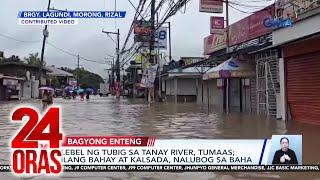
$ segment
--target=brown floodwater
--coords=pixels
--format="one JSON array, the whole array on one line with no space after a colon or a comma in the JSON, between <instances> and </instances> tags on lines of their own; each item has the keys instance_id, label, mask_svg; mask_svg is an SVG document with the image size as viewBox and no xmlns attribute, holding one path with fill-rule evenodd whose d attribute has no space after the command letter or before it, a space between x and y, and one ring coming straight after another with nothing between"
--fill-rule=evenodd
<instances>
[{"instance_id":1,"label":"brown floodwater","mask_svg":"<svg viewBox=\"0 0 320 180\"><path fill-rule=\"evenodd\" d=\"M248 114L233 113L227 114L215 111L214 107L209 108L193 103L184 103L178 104L170 103L148 104L142 99L135 100L122 98L118 99L111 97L93 97L88 101L55 99L55 105L61 105L62 109L63 129L64 133L68 135L141 135L146 136L151 135L161 139L197 138L206 139L255 139L270 138L274 134L303 134L303 164L320 164L320 126L309 125L294 122L286 123L283 121L272 119L268 119ZM71 178L78 179L193 179L209 179L213 180L218 179L228 180L239 179L316 179L320 180L320 173L211 173L170 173L148 172L131 173L66 173L60 176L61 179ZM9 121L10 111L21 102L14 101L10 102L0 102L0 164L8 164L9 154L8 142L13 134L21 126L18 124L14 124ZM22 104L28 104L41 108L40 100L21 101ZM18 179L11 176L10 173L1 173L0 179ZM42 175L33 178L36 179L43 179Z\"/></svg>"}]
</instances>

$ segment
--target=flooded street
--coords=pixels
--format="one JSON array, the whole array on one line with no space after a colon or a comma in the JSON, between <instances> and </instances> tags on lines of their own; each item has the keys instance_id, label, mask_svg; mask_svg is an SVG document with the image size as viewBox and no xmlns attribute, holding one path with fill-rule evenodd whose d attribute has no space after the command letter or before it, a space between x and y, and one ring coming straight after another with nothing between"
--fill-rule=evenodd
<instances>
[{"instance_id":1,"label":"flooded street","mask_svg":"<svg viewBox=\"0 0 320 180\"><path fill-rule=\"evenodd\" d=\"M62 105L63 132L67 135L130 135L155 136L160 139L200 138L203 139L253 139L270 138L274 134L303 134L303 164L319 164L320 160L319 152L320 146L320 127L310 125L291 123L286 125L283 121L279 121L272 119L265 119L256 117L249 115L231 114L227 115L217 112L212 109L208 111L207 107L202 107L193 103L176 104L166 103L147 105L144 100L120 99L115 99L112 97L93 97L88 101L55 99L54 105ZM226 174L216 173L129 173L68 173L64 174L59 178L90 179L213 179L281 179L285 178L310 179L315 179L320 178L320 174L304 173L281 173L277 174L273 173L230 173ZM9 154L8 143L16 129L20 127L20 124L14 124L9 121L10 112L19 102L0 102L0 164L8 164ZM22 103L33 105L40 108L40 100L34 100ZM4 178L9 179L10 173L0 174L0 179ZM43 179L40 177L34 177L34 179Z\"/></svg>"}]
</instances>

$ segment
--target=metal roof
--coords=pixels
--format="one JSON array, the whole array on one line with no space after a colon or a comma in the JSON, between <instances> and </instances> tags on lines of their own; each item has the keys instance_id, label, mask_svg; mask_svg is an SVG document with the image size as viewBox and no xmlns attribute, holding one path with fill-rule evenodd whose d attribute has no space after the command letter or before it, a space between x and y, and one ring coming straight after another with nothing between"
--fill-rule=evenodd
<instances>
[{"instance_id":1,"label":"metal roof","mask_svg":"<svg viewBox=\"0 0 320 180\"><path fill-rule=\"evenodd\" d=\"M64 77L73 77L73 74L60 69L56 68L52 66L47 66L46 68L49 72L46 74L49 76Z\"/></svg>"}]
</instances>

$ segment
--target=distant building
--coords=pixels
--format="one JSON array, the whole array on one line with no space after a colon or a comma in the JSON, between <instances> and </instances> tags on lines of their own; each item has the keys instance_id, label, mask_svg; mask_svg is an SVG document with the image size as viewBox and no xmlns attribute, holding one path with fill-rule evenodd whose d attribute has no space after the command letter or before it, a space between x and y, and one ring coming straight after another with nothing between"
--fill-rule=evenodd
<instances>
[{"instance_id":1,"label":"distant building","mask_svg":"<svg viewBox=\"0 0 320 180\"><path fill-rule=\"evenodd\" d=\"M179 68L171 70L170 69L167 73L163 74L161 79L162 81L161 91L165 93L165 97L167 101L176 102L195 102L202 98L201 95L203 94L200 92L201 86L200 88L200 83L202 80L202 76L205 72L205 71L209 69L208 67L190 67L185 69Z\"/></svg>"},{"instance_id":2,"label":"distant building","mask_svg":"<svg viewBox=\"0 0 320 180\"><path fill-rule=\"evenodd\" d=\"M15 98L20 99L37 98L39 94L39 89L38 91L39 84L39 80L37 80L38 75L39 71L39 67L31 65L26 64L20 61L19 57L13 56L10 58L5 58L0 61L0 100L4 100L10 92L15 94ZM45 76L47 71L44 67L41 72L43 77L41 81L44 82Z\"/></svg>"},{"instance_id":3,"label":"distant building","mask_svg":"<svg viewBox=\"0 0 320 180\"><path fill-rule=\"evenodd\" d=\"M52 84L52 80L57 78L59 85L64 87L69 85L73 86L75 81L73 74L55 67L54 65L50 66L47 66L46 69L48 70L47 75L47 85L51 86L55 86ZM58 88L57 86L56 88Z\"/></svg>"}]
</instances>

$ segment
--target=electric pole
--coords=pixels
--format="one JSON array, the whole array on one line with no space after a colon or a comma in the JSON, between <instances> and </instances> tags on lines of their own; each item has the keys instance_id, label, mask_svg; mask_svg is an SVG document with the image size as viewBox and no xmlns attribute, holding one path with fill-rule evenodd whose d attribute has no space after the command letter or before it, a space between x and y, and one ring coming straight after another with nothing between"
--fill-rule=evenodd
<instances>
[{"instance_id":1,"label":"electric pole","mask_svg":"<svg viewBox=\"0 0 320 180\"><path fill-rule=\"evenodd\" d=\"M150 21L151 27L150 44L149 51L150 49L150 62L151 64L155 64L156 63L153 55L152 54L153 50L154 51L155 33L155 12L156 14L155 9L155 0L151 0L151 16Z\"/></svg>"},{"instance_id":2,"label":"electric pole","mask_svg":"<svg viewBox=\"0 0 320 180\"><path fill-rule=\"evenodd\" d=\"M40 65L39 70L39 76L38 74L39 82L39 86L41 86L42 71L43 65L44 56L45 46L46 38L47 38L49 34L48 29L48 25L45 25L45 27L43 31L43 40L41 54L40 64L39 67ZM49 0L47 10L48 12L50 9L51 0Z\"/></svg>"},{"instance_id":3,"label":"electric pole","mask_svg":"<svg viewBox=\"0 0 320 180\"><path fill-rule=\"evenodd\" d=\"M79 86L79 78L80 64L80 57L78 54L77 58L78 56L77 65L77 89Z\"/></svg>"},{"instance_id":4,"label":"electric pole","mask_svg":"<svg viewBox=\"0 0 320 180\"><path fill-rule=\"evenodd\" d=\"M102 30L103 33L105 33L113 40L109 34L112 34L117 35L117 41L115 42L116 44L116 62L115 64L116 68L115 66L116 76L117 76L115 88L116 88L116 97L119 98L120 98L120 87L121 89L120 82L120 64L119 60L120 56L119 48L120 40L120 32L118 27L117 32L110 32Z\"/></svg>"},{"instance_id":5,"label":"electric pole","mask_svg":"<svg viewBox=\"0 0 320 180\"><path fill-rule=\"evenodd\" d=\"M117 81L119 84L120 80L120 69L119 54L119 50L120 36L119 27L117 30L117 48L116 53L117 57L116 55L117 58L116 63L117 71L116 73L117 77Z\"/></svg>"},{"instance_id":6,"label":"electric pole","mask_svg":"<svg viewBox=\"0 0 320 180\"><path fill-rule=\"evenodd\" d=\"M149 61L151 65L152 65L156 64L154 55L153 54L154 49L155 35L155 4L155 0L151 0L151 9L150 26L151 32L150 36L149 49ZM153 97L151 96L154 95L154 89L150 88L147 89L148 98L147 98L149 103L152 102ZM148 71L148 76L150 75Z\"/></svg>"}]
</instances>

